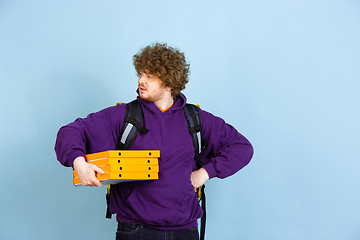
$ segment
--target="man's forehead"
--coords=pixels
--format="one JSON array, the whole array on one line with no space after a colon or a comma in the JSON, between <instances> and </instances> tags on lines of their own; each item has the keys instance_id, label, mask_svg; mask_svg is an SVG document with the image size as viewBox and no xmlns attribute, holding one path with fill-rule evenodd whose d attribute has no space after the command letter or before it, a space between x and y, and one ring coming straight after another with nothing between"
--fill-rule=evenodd
<instances>
[{"instance_id":1,"label":"man's forehead","mask_svg":"<svg viewBox=\"0 0 360 240\"><path fill-rule=\"evenodd\" d=\"M143 73L156 76L158 77L161 75L159 73L155 72L151 72L150 70L146 69L138 71L141 73Z\"/></svg>"}]
</instances>

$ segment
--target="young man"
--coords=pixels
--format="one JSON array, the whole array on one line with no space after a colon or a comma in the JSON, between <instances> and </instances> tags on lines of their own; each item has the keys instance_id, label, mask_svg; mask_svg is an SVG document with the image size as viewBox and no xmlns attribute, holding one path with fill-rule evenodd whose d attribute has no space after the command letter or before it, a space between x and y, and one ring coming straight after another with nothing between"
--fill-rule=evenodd
<instances>
[{"instance_id":1,"label":"young man","mask_svg":"<svg viewBox=\"0 0 360 240\"><path fill-rule=\"evenodd\" d=\"M194 157L194 148L183 110L186 100L185 96L181 93L188 81L189 66L186 62L184 54L175 49L164 44L157 44L146 47L133 57L134 66L139 76L138 83L138 98L144 115L143 126L150 131L145 134L139 133L129 150L160 150L159 167L159 180L126 182L113 185L110 200L110 211L117 215L118 227L116 239L164 239L171 235L173 239L199 239L197 228L197 219L201 217L203 212L198 202L196 189L201 186L208 180L215 177L224 178L234 174L248 164L253 154L253 148L249 141L224 120L200 109L202 130L201 135L206 143L206 147L202 150L201 159L204 167L197 169ZM79 119L61 128L58 133L55 149L59 161L65 166L72 167L77 171L82 184L86 186L102 186L94 174L104 174L102 169L85 161L84 154L116 149L126 111L125 103L89 115L86 119Z\"/></svg>"}]
</instances>

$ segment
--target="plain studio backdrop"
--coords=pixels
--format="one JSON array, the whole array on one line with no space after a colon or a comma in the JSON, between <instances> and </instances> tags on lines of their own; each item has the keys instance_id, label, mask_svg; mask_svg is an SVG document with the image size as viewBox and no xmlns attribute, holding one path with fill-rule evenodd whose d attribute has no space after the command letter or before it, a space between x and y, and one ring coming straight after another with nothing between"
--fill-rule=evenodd
<instances>
[{"instance_id":1,"label":"plain studio backdrop","mask_svg":"<svg viewBox=\"0 0 360 240\"><path fill-rule=\"evenodd\" d=\"M255 152L252 162L241 171L225 180L213 179L207 183L208 215L206 239L293 240L360 240L360 163L359 159L360 119L359 107L360 97L360 2L355 0L255 1L164 1L100 1L82 0L4 1L0 2L0 159L1 165L0 240L55 239L115 239L116 220L105 220L105 188L83 187L75 188L72 184L72 170L61 166L57 160L53 149L57 131L63 125L119 102L128 102L136 97L137 80L131 57L143 47L156 42L164 42L183 51L191 65L190 81L184 92L189 102L199 104L201 108L221 117L234 126L254 144Z\"/></svg>"}]
</instances>

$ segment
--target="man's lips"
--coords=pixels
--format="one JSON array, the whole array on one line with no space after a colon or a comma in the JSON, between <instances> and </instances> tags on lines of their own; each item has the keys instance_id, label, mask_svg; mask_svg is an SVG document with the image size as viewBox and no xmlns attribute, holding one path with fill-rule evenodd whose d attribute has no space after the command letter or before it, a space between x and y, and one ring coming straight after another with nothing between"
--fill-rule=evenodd
<instances>
[{"instance_id":1,"label":"man's lips","mask_svg":"<svg viewBox=\"0 0 360 240\"><path fill-rule=\"evenodd\" d=\"M139 91L143 92L148 90L143 86L138 86Z\"/></svg>"}]
</instances>

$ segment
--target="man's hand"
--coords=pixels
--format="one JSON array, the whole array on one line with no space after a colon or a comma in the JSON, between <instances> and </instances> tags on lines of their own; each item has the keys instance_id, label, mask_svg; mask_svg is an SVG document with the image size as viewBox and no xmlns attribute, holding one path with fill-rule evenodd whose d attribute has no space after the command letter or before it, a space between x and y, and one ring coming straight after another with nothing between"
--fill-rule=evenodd
<instances>
[{"instance_id":1,"label":"man's hand","mask_svg":"<svg viewBox=\"0 0 360 240\"><path fill-rule=\"evenodd\" d=\"M195 193L197 189L204 184L205 184L206 181L209 180L209 176L207 172L204 168L201 168L197 170L193 172L192 172L190 180L191 180L192 185L194 189L194 191Z\"/></svg>"},{"instance_id":2,"label":"man's hand","mask_svg":"<svg viewBox=\"0 0 360 240\"><path fill-rule=\"evenodd\" d=\"M82 157L77 157L74 161L73 166L74 168L77 172L80 180L83 186L96 186L100 187L101 186L101 182L96 178L96 173L104 174L104 171L96 165L89 163L86 162L85 158L81 156Z\"/></svg>"}]
</instances>

